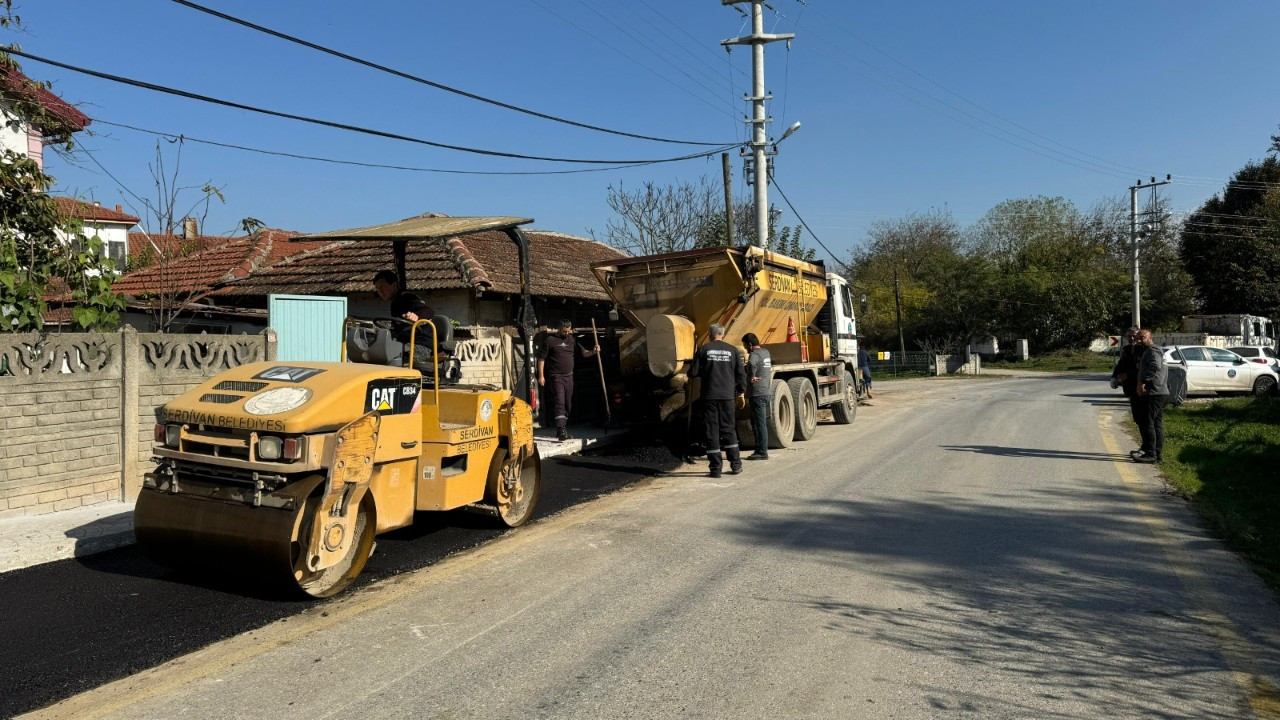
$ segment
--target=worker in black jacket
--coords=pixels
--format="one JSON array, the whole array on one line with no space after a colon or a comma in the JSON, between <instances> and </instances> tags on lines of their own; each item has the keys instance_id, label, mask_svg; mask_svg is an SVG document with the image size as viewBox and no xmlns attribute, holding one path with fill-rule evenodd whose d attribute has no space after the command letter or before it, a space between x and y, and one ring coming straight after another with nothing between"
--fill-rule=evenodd
<instances>
[{"instance_id":1,"label":"worker in black jacket","mask_svg":"<svg viewBox=\"0 0 1280 720\"><path fill-rule=\"evenodd\" d=\"M742 463L737 436L735 398L745 398L746 384L745 364L738 349L724 341L725 327L713 323L709 329L710 341L695 353L689 375L702 379L700 396L703 406L707 452L710 463L710 478L721 477L723 467L722 450L729 458L731 475L741 472Z\"/></svg>"},{"instance_id":2,"label":"worker in black jacket","mask_svg":"<svg viewBox=\"0 0 1280 720\"><path fill-rule=\"evenodd\" d=\"M1140 428L1144 426L1146 422L1144 418L1145 406L1138 393L1139 378L1138 373L1139 362L1145 351L1145 347L1139 344L1139 328L1131 326L1126 333L1126 345L1121 349L1119 357L1113 370L1111 383L1113 388L1120 387L1130 403L1131 415L1136 425Z\"/></svg>"}]
</instances>

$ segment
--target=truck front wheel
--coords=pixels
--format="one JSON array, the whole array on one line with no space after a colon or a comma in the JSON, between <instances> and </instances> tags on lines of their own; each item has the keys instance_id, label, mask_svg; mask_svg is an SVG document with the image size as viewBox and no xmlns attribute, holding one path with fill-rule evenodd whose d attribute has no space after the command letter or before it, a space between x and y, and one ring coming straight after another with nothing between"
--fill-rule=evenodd
<instances>
[{"instance_id":1,"label":"truck front wheel","mask_svg":"<svg viewBox=\"0 0 1280 720\"><path fill-rule=\"evenodd\" d=\"M857 390L853 375L846 370L843 376L844 390L842 399L830 405L834 421L838 424L851 424L854 420L857 408Z\"/></svg>"}]
</instances>

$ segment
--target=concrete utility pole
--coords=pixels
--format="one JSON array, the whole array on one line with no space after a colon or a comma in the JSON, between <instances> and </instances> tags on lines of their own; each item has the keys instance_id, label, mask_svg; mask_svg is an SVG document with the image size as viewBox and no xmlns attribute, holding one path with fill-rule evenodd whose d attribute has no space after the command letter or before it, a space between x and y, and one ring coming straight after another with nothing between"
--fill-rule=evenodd
<instances>
[{"instance_id":1,"label":"concrete utility pole","mask_svg":"<svg viewBox=\"0 0 1280 720\"><path fill-rule=\"evenodd\" d=\"M723 185L725 200L727 228L726 229L726 245L730 247L734 246L734 214L732 196L732 191L731 164L728 152L721 154L722 161L723 181Z\"/></svg>"},{"instance_id":2,"label":"concrete utility pole","mask_svg":"<svg viewBox=\"0 0 1280 720\"><path fill-rule=\"evenodd\" d=\"M764 44L784 40L789 43L795 34L764 34L763 6L766 0L721 0L723 6L751 3L752 35L721 41L727 49L734 45L752 45L753 87L752 95L745 97L753 104L753 116L749 121L753 127L753 141L749 143L753 158L754 193L756 216L756 246L764 247L768 239L768 207L767 187L769 179L767 149L770 143L767 137L768 118L764 102L773 96L767 94L764 79Z\"/></svg>"},{"instance_id":3,"label":"concrete utility pole","mask_svg":"<svg viewBox=\"0 0 1280 720\"><path fill-rule=\"evenodd\" d=\"M1149 188L1153 189L1153 211L1155 210L1154 203L1154 188L1171 183L1171 175L1166 174L1166 181L1157 182L1154 177L1150 178L1150 182L1145 184L1140 180L1130 187L1131 211L1131 248L1132 256L1131 260L1132 278L1132 327L1141 327L1140 290L1140 279L1139 262L1140 254L1139 237L1146 237L1149 233L1145 229L1141 234L1138 229L1137 195L1139 190ZM1148 230L1151 225L1147 224Z\"/></svg>"}]
</instances>

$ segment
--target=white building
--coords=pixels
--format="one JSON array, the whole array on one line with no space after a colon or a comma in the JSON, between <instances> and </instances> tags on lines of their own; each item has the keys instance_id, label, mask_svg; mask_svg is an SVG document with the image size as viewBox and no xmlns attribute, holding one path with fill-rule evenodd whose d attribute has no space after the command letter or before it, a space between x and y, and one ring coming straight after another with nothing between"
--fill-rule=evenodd
<instances>
[{"instance_id":1,"label":"white building","mask_svg":"<svg viewBox=\"0 0 1280 720\"><path fill-rule=\"evenodd\" d=\"M139 223L139 218L124 212L120 205L116 205L114 210L102 207L100 203L89 203L68 197L55 197L60 210L64 215L80 219L83 223L82 234L86 237L97 236L103 242L103 255L112 261L117 271L124 274L127 266L129 230Z\"/></svg>"}]
</instances>

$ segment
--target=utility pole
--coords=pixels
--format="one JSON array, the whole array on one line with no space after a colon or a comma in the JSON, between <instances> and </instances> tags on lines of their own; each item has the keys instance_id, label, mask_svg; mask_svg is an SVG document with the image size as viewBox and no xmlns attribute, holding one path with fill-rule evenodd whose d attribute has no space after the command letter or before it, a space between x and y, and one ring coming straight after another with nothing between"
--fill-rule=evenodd
<instances>
[{"instance_id":1,"label":"utility pole","mask_svg":"<svg viewBox=\"0 0 1280 720\"><path fill-rule=\"evenodd\" d=\"M1146 229L1140 233L1138 228L1137 195L1140 189L1152 188L1154 209L1154 198L1155 188L1171 183L1171 175L1167 174L1165 181L1156 182L1155 177L1151 177L1149 182L1144 184L1140 179L1130 189L1131 226L1130 230L1131 240L1132 300L1132 327L1141 327L1140 286L1140 253L1139 238L1149 235L1150 224L1146 224Z\"/></svg>"},{"instance_id":2,"label":"utility pole","mask_svg":"<svg viewBox=\"0 0 1280 720\"><path fill-rule=\"evenodd\" d=\"M902 312L898 271L895 266L894 273L894 283L895 301L897 316L897 324L900 346L900 353L905 361L905 342L903 333Z\"/></svg>"},{"instance_id":3,"label":"utility pole","mask_svg":"<svg viewBox=\"0 0 1280 720\"><path fill-rule=\"evenodd\" d=\"M730 247L734 246L734 215L732 199L731 178L731 164L728 152L721 154L723 175L723 184L725 200L726 218L727 225L726 234L726 245Z\"/></svg>"},{"instance_id":4,"label":"utility pole","mask_svg":"<svg viewBox=\"0 0 1280 720\"><path fill-rule=\"evenodd\" d=\"M753 104L753 117L747 121L753 125L753 141L749 143L752 153L754 194L756 217L756 245L764 248L768 239L768 205L767 188L769 177L767 149L770 143L767 137L768 119L765 102L773 96L767 94L764 79L764 46L769 43L784 40L789 43L795 34L764 34L763 6L766 0L720 0L723 6L751 3L752 34L747 36L721 41L722 45L729 49L734 45L752 45L753 84L752 95L745 98Z\"/></svg>"}]
</instances>

